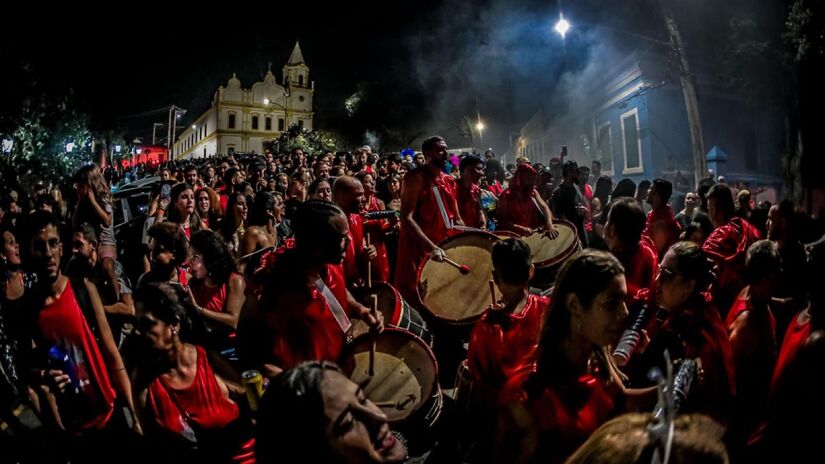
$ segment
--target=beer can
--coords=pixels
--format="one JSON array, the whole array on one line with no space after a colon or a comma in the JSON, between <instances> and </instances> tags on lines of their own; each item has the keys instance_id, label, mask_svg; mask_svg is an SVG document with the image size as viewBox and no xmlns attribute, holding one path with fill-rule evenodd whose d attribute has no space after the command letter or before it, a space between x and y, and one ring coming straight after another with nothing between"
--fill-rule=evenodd
<instances>
[{"instance_id":1,"label":"beer can","mask_svg":"<svg viewBox=\"0 0 825 464\"><path fill-rule=\"evenodd\" d=\"M264 387L263 384L263 378L259 371L255 370L247 370L242 373L242 380L247 398L250 408L253 412L257 412L258 406L258 401L263 394Z\"/></svg>"}]
</instances>

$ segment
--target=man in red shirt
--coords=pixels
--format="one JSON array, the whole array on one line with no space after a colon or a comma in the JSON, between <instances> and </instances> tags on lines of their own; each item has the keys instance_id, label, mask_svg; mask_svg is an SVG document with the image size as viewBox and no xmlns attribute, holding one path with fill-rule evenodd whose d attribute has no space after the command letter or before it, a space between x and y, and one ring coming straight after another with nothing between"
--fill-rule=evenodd
<instances>
[{"instance_id":1,"label":"man in red shirt","mask_svg":"<svg viewBox=\"0 0 825 464\"><path fill-rule=\"evenodd\" d=\"M771 379L776 361L777 351L776 334L776 321L770 308L771 300L777 283L778 271L781 267L781 259L776 244L768 240L762 240L757 242L748 249L745 266L745 273L748 285L739 294L728 314L725 323L728 330L735 371L737 393L730 433L739 446L754 432L764 418L765 408L768 402Z\"/></svg>"},{"instance_id":2,"label":"man in red shirt","mask_svg":"<svg viewBox=\"0 0 825 464\"><path fill-rule=\"evenodd\" d=\"M655 294L655 281L659 271L657 254L649 241L644 239L642 235L645 225L645 217L640 205L632 198L624 197L617 200L612 204L604 231L604 239L610 251L614 254L624 267L627 287L627 302L633 301L639 291L643 289L650 289L649 294Z\"/></svg>"},{"instance_id":3,"label":"man in red shirt","mask_svg":"<svg viewBox=\"0 0 825 464\"><path fill-rule=\"evenodd\" d=\"M119 395L134 417L134 408L130 381L114 340L96 286L84 280L73 283L60 270L62 247L57 219L50 212L38 211L27 218L31 231L30 252L32 264L40 284L36 292L30 296L34 317L34 343L54 364L42 372L44 383L43 389L50 399L57 425L76 436L91 438L97 436L106 429L115 411L115 398ZM76 450L83 456L95 450L82 447ZM134 429L140 432L140 425L134 421Z\"/></svg>"},{"instance_id":4,"label":"man in red shirt","mask_svg":"<svg viewBox=\"0 0 825 464\"><path fill-rule=\"evenodd\" d=\"M296 238L292 243L265 256L251 286L258 298L248 298L255 303L247 307L239 329L239 339L245 339L240 347L242 362L262 369L263 374L271 377L306 360L325 360L338 362L350 328L350 318L362 319L375 330L381 330L383 319L380 312L375 316L370 314L370 309L355 301L347 289L341 264L345 257L349 230L346 214L334 204L318 200L310 200L299 205L292 222Z\"/></svg>"},{"instance_id":5,"label":"man in red shirt","mask_svg":"<svg viewBox=\"0 0 825 464\"><path fill-rule=\"evenodd\" d=\"M466 155L461 160L459 166L461 176L458 183L458 204L460 215L466 226L481 229L485 228L485 224L486 220L481 208L481 189L479 185L479 181L484 175L483 165L481 159L472 155Z\"/></svg>"},{"instance_id":6,"label":"man in red shirt","mask_svg":"<svg viewBox=\"0 0 825 464\"><path fill-rule=\"evenodd\" d=\"M672 245L678 241L681 227L677 220L671 207L668 203L672 194L672 185L669 181L662 179L655 179L651 187L648 191L646 201L651 205L652 209L648 214L644 232L644 236L650 239L653 243L658 256L663 256Z\"/></svg>"},{"instance_id":7,"label":"man in red shirt","mask_svg":"<svg viewBox=\"0 0 825 464\"><path fill-rule=\"evenodd\" d=\"M735 216L735 211L733 199L730 189L724 183L712 186L707 195L708 207L708 214L715 229L703 244L702 249L714 262L718 266L717 279L711 290L716 306L722 311L727 311L731 306L738 293L745 286L743 277L746 250L760 238L758 230L746 220Z\"/></svg>"},{"instance_id":8,"label":"man in red shirt","mask_svg":"<svg viewBox=\"0 0 825 464\"><path fill-rule=\"evenodd\" d=\"M363 225L363 218L360 213L365 199L363 184L357 179L349 176L343 176L336 179L332 187L333 202L346 214L349 227L348 240L344 262L344 271L348 286L361 285L366 275L366 262L374 259L377 255L374 245L366 246Z\"/></svg>"},{"instance_id":9,"label":"man in red shirt","mask_svg":"<svg viewBox=\"0 0 825 464\"><path fill-rule=\"evenodd\" d=\"M437 244L447 238L454 225L465 225L462 221L457 203L456 182L452 177L444 173L443 169L449 156L446 141L441 136L433 136L423 142L422 148L424 164L406 173L401 186L401 222L395 280L395 286L407 302L419 302L417 291L417 268L429 253L437 261L441 261L445 258L444 251Z\"/></svg>"}]
</instances>

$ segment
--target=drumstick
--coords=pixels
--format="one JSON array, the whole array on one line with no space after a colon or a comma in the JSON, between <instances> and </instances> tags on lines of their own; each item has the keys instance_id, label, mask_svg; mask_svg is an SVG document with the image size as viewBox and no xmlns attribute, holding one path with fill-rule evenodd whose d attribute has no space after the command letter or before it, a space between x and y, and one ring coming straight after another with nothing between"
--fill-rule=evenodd
<instances>
[{"instance_id":1,"label":"drumstick","mask_svg":"<svg viewBox=\"0 0 825 464\"><path fill-rule=\"evenodd\" d=\"M445 256L443 261L453 266L459 270L462 275L466 275L470 273L470 267L466 265L460 264L450 259Z\"/></svg>"},{"instance_id":2,"label":"drumstick","mask_svg":"<svg viewBox=\"0 0 825 464\"><path fill-rule=\"evenodd\" d=\"M376 336L373 336L369 356L369 375L370 377L374 376L374 365L376 346ZM373 317L377 319L377 312L378 298L376 294L372 294L373 303L371 313Z\"/></svg>"},{"instance_id":3,"label":"drumstick","mask_svg":"<svg viewBox=\"0 0 825 464\"><path fill-rule=\"evenodd\" d=\"M494 280L490 280L489 283L490 290L492 302L492 307L495 308L496 304L495 284Z\"/></svg>"},{"instance_id":4,"label":"drumstick","mask_svg":"<svg viewBox=\"0 0 825 464\"><path fill-rule=\"evenodd\" d=\"M371 266L371 260L367 260L367 288L372 288ZM366 232L366 245L369 249L370 243L370 234Z\"/></svg>"}]
</instances>

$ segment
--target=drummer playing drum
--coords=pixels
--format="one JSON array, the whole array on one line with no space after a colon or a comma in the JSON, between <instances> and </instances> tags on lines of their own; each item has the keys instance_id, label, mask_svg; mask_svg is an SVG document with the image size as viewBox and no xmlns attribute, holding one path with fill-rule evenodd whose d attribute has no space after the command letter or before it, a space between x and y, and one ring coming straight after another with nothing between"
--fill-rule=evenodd
<instances>
[{"instance_id":1,"label":"drummer playing drum","mask_svg":"<svg viewBox=\"0 0 825 464\"><path fill-rule=\"evenodd\" d=\"M553 215L548 205L541 197L535 187L537 174L535 169L527 163L521 163L517 169L508 189L504 191L498 201L498 230L511 231L523 235L530 235L535 229L546 227L545 233L551 238L555 238L558 234L553 224Z\"/></svg>"},{"instance_id":2,"label":"drummer playing drum","mask_svg":"<svg viewBox=\"0 0 825 464\"><path fill-rule=\"evenodd\" d=\"M442 171L448 157L446 140L439 136L433 136L423 142L422 149L426 164L406 173L401 186L401 222L395 280L395 286L406 301L419 302L416 289L417 268L429 252L435 261L443 261L445 254L436 244L446 239L455 226L463 226L457 203L457 187L455 179Z\"/></svg>"}]
</instances>

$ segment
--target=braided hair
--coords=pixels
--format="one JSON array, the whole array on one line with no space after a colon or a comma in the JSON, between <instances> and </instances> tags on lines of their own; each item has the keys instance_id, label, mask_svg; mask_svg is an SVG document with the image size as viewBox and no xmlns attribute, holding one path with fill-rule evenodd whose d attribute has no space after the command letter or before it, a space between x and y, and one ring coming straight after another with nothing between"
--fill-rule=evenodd
<instances>
[{"instance_id":1,"label":"braided hair","mask_svg":"<svg viewBox=\"0 0 825 464\"><path fill-rule=\"evenodd\" d=\"M337 215L346 216L344 212L337 206L331 202L320 200L307 200L299 205L290 221L296 238L296 242L311 241L322 238L330 232L329 220Z\"/></svg>"}]
</instances>

